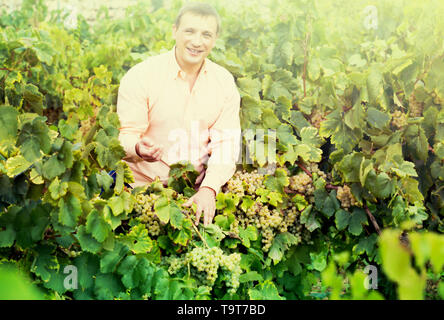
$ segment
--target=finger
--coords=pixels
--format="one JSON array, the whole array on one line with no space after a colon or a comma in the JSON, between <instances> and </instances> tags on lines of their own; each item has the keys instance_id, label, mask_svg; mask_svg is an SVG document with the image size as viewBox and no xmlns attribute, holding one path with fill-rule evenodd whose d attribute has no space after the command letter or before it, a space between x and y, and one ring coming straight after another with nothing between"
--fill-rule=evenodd
<instances>
[{"instance_id":1,"label":"finger","mask_svg":"<svg viewBox=\"0 0 444 320\"><path fill-rule=\"evenodd\" d=\"M192 204L194 199L193 198L192 196L187 202L183 204L183 206L188 207L190 207Z\"/></svg>"},{"instance_id":2,"label":"finger","mask_svg":"<svg viewBox=\"0 0 444 320\"><path fill-rule=\"evenodd\" d=\"M215 214L215 210L211 207L209 209L208 207L207 214L207 225L211 224L213 220Z\"/></svg>"},{"instance_id":3,"label":"finger","mask_svg":"<svg viewBox=\"0 0 444 320\"><path fill-rule=\"evenodd\" d=\"M158 150L156 151L152 154L152 158L154 158L154 159L158 160L160 159L161 151L162 150Z\"/></svg>"},{"instance_id":4,"label":"finger","mask_svg":"<svg viewBox=\"0 0 444 320\"><path fill-rule=\"evenodd\" d=\"M210 213L208 209L209 208L205 209L204 214L204 226L206 227L209 223Z\"/></svg>"},{"instance_id":5,"label":"finger","mask_svg":"<svg viewBox=\"0 0 444 320\"><path fill-rule=\"evenodd\" d=\"M195 225L198 225L199 224L200 218L202 214L202 209L198 204L196 211L196 218Z\"/></svg>"},{"instance_id":6,"label":"finger","mask_svg":"<svg viewBox=\"0 0 444 320\"><path fill-rule=\"evenodd\" d=\"M145 146L150 147L154 146L153 142L151 141L152 140L146 137L143 137L141 140L142 144L147 145Z\"/></svg>"}]
</instances>

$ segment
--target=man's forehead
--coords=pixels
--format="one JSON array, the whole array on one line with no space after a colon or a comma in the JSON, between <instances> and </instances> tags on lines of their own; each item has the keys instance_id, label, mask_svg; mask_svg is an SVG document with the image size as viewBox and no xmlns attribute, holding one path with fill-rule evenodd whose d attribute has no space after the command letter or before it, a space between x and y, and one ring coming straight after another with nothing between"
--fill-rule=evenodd
<instances>
[{"instance_id":1,"label":"man's forehead","mask_svg":"<svg viewBox=\"0 0 444 320\"><path fill-rule=\"evenodd\" d=\"M210 31L216 33L217 31L217 22L215 17L211 15L201 15L190 12L186 12L181 18L180 25L182 27L198 27L196 26L202 27L209 30L207 31Z\"/></svg>"}]
</instances>

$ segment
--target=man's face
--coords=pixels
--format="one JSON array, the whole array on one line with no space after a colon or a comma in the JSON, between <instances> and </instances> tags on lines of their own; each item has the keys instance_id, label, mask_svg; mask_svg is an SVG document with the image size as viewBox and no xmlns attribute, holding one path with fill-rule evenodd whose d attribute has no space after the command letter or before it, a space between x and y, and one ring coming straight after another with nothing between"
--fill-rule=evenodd
<instances>
[{"instance_id":1,"label":"man's face","mask_svg":"<svg viewBox=\"0 0 444 320\"><path fill-rule=\"evenodd\" d=\"M199 67L210 52L214 46L217 36L217 24L216 19L212 16L202 16L191 13L185 13L181 18L179 26L173 26L173 37L176 41L176 57L180 66L186 69L193 69Z\"/></svg>"}]
</instances>

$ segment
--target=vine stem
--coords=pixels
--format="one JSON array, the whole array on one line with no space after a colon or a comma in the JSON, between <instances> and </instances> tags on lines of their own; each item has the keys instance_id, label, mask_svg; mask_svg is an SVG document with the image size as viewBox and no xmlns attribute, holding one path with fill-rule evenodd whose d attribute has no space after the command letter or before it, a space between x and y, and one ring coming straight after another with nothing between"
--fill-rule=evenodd
<instances>
[{"instance_id":1,"label":"vine stem","mask_svg":"<svg viewBox=\"0 0 444 320\"><path fill-rule=\"evenodd\" d=\"M299 162L296 162L297 165L308 175L312 178L312 173Z\"/></svg>"},{"instance_id":2,"label":"vine stem","mask_svg":"<svg viewBox=\"0 0 444 320\"><path fill-rule=\"evenodd\" d=\"M192 223L192 225L195 231L206 247L208 250L209 248L209 247L207 243L203 237L202 236L195 224L193 222L191 218L191 217L187 211L183 211L181 212L185 212L186 216L189 218Z\"/></svg>"},{"instance_id":3,"label":"vine stem","mask_svg":"<svg viewBox=\"0 0 444 320\"><path fill-rule=\"evenodd\" d=\"M366 205L364 205L364 208L372 223L375 229L379 236L381 233L381 231L379 226L375 218Z\"/></svg>"}]
</instances>

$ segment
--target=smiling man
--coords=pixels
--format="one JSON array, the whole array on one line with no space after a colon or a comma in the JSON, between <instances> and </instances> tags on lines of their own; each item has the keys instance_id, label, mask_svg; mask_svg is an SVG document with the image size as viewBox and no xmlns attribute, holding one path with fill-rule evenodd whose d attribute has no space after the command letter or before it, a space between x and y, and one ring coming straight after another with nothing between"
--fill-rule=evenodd
<instances>
[{"instance_id":1,"label":"smiling man","mask_svg":"<svg viewBox=\"0 0 444 320\"><path fill-rule=\"evenodd\" d=\"M210 5L202 3L192 3L186 5L180 10L172 29L176 43L173 49L166 53L151 57L131 68L121 80L117 105L117 111L121 124L119 139L126 152L125 160L133 172L135 180L134 186L145 185L158 176L165 184L168 178L169 165L183 160L191 162L200 174L196 182L197 193L189 199L185 206L196 204L196 225L203 213L204 226L211 223L215 214L215 198L220 189L234 173L240 149L240 124L239 117L240 97L232 75L225 69L206 58L213 48L220 31L220 19L216 11Z\"/></svg>"}]
</instances>

